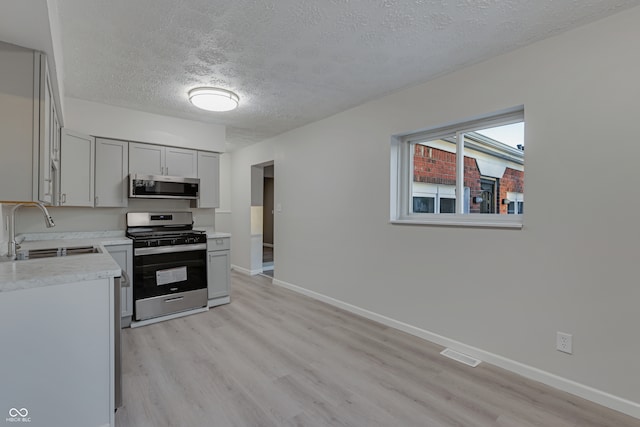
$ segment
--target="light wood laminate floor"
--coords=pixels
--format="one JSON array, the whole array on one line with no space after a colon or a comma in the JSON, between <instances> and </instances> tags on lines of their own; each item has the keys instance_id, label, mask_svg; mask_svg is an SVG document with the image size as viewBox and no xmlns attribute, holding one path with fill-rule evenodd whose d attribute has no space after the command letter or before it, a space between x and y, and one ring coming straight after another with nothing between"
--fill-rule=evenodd
<instances>
[{"instance_id":1,"label":"light wood laminate floor","mask_svg":"<svg viewBox=\"0 0 640 427\"><path fill-rule=\"evenodd\" d=\"M406 426L593 427L640 427L640 421L521 377L485 363L471 368L440 356L441 347L271 284L269 279L261 276L249 277L232 273L232 304L214 308L205 313L123 331L123 406L116 414L116 427L207 426L221 427L230 426Z\"/></svg>"}]
</instances>

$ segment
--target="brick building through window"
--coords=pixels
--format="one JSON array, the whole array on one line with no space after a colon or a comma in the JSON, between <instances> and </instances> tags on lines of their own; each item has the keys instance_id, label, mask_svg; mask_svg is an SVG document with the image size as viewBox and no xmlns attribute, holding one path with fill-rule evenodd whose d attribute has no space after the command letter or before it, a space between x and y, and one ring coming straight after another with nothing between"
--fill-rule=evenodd
<instances>
[{"instance_id":1,"label":"brick building through window","mask_svg":"<svg viewBox=\"0 0 640 427\"><path fill-rule=\"evenodd\" d=\"M524 146L512 147L476 132L465 133L464 158L464 213L522 214L524 207ZM455 213L456 190L456 147L455 138L442 138L434 141L415 143L413 149L412 213Z\"/></svg>"}]
</instances>

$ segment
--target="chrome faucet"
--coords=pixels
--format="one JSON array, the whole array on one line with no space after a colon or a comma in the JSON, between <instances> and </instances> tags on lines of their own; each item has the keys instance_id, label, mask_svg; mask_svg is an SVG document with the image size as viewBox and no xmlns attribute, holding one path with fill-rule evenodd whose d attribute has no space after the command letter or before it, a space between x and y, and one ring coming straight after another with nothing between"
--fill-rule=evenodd
<instances>
[{"instance_id":1,"label":"chrome faucet","mask_svg":"<svg viewBox=\"0 0 640 427\"><path fill-rule=\"evenodd\" d=\"M50 228L55 226L55 224L44 204L40 202L23 202L13 206L10 212L9 231L9 235L8 250L7 257L11 259L15 259L16 255L16 251L20 246L17 244L15 234L15 213L17 209L23 206L35 206L39 208L44 213L46 227Z\"/></svg>"}]
</instances>

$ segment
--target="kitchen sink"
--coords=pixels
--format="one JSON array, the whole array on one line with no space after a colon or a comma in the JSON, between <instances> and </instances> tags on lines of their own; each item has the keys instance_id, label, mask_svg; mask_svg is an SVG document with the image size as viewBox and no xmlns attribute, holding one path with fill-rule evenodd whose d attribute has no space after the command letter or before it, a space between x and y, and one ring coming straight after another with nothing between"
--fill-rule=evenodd
<instances>
[{"instance_id":1,"label":"kitchen sink","mask_svg":"<svg viewBox=\"0 0 640 427\"><path fill-rule=\"evenodd\" d=\"M30 249L18 250L16 256L16 260L23 260L45 258L70 256L83 254L102 253L99 248L92 246L77 246L73 247L64 247L44 249Z\"/></svg>"}]
</instances>

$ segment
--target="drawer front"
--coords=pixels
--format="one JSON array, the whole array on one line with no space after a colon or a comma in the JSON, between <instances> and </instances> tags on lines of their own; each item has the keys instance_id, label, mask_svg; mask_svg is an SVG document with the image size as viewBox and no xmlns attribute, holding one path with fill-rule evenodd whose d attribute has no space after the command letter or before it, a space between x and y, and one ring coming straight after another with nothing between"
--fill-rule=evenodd
<instances>
[{"instance_id":1,"label":"drawer front","mask_svg":"<svg viewBox=\"0 0 640 427\"><path fill-rule=\"evenodd\" d=\"M207 241L207 250L209 251L224 250L230 250L230 238L226 237L224 238L209 238Z\"/></svg>"},{"instance_id":2,"label":"drawer front","mask_svg":"<svg viewBox=\"0 0 640 427\"><path fill-rule=\"evenodd\" d=\"M136 311L135 316L136 320L144 320L152 318L207 306L208 298L207 289L199 289L197 290L184 292L164 295L136 301Z\"/></svg>"}]
</instances>

